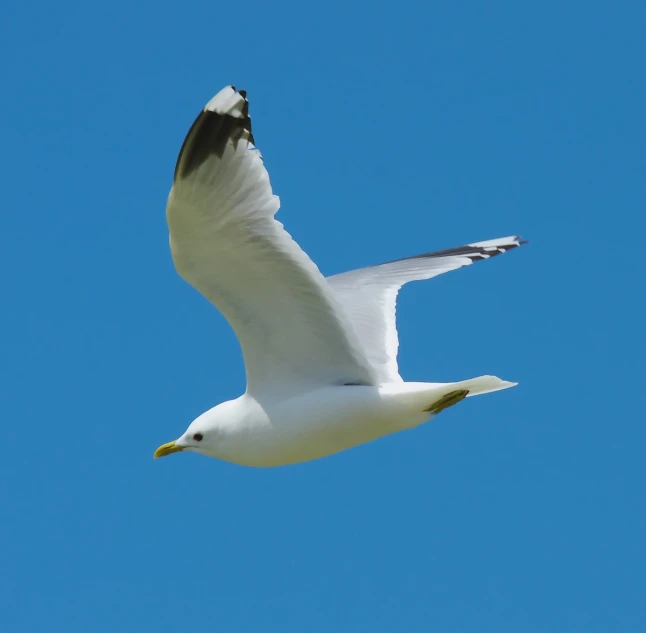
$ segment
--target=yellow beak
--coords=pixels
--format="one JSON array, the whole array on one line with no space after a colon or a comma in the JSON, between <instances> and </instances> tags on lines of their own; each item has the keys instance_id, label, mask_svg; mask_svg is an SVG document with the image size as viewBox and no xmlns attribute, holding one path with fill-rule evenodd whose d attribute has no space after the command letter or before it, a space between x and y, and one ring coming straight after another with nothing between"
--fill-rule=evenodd
<instances>
[{"instance_id":1,"label":"yellow beak","mask_svg":"<svg viewBox=\"0 0 646 633\"><path fill-rule=\"evenodd\" d=\"M172 441L162 445L155 451L154 455L154 459L172 454L178 452L183 451L184 447L178 446L176 445L176 441Z\"/></svg>"}]
</instances>

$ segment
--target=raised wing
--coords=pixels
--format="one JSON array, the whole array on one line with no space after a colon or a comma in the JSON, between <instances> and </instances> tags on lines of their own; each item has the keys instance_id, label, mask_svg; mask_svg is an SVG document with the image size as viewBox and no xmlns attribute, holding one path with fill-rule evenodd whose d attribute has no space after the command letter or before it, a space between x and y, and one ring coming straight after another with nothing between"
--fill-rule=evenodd
<instances>
[{"instance_id":1,"label":"raised wing","mask_svg":"<svg viewBox=\"0 0 646 633\"><path fill-rule=\"evenodd\" d=\"M449 271L468 265L476 261L493 257L525 243L516 235L467 245L456 248L411 257L335 275L327 278L344 310L351 320L371 365L378 374L380 382L385 383L402 381L397 367L398 338L396 326L396 299L401 286L411 281L428 279Z\"/></svg>"},{"instance_id":2,"label":"raised wing","mask_svg":"<svg viewBox=\"0 0 646 633\"><path fill-rule=\"evenodd\" d=\"M180 151L167 207L171 252L178 273L221 311L235 331L242 348L247 376L247 389L250 393L301 390L309 385L356 383L375 384L377 378L351 325L319 270L274 217L280 202L272 192L268 175L259 152L254 147L246 93L228 86L218 93L197 117Z\"/></svg>"}]
</instances>

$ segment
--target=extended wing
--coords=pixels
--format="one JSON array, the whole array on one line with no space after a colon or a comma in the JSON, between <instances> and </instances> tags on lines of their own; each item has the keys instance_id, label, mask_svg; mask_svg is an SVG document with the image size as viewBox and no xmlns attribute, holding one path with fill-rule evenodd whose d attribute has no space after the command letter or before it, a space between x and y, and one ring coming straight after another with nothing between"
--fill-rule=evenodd
<instances>
[{"instance_id":1,"label":"extended wing","mask_svg":"<svg viewBox=\"0 0 646 633\"><path fill-rule=\"evenodd\" d=\"M172 256L178 273L218 308L232 326L241 344L247 375L248 389L251 393L301 390L309 385L356 383L375 384L377 378L353 329L330 287L316 266L274 217L280 202L272 192L268 175L259 152L254 148L246 92L227 87L217 94L198 116L187 136L179 155L167 208Z\"/></svg>"}]
</instances>

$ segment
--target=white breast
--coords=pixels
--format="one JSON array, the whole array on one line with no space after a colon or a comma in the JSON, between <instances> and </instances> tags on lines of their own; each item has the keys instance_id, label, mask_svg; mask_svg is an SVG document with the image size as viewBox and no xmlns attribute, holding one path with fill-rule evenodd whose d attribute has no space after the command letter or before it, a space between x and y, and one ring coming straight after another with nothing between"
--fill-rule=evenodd
<instances>
[{"instance_id":1,"label":"white breast","mask_svg":"<svg viewBox=\"0 0 646 633\"><path fill-rule=\"evenodd\" d=\"M240 399L245 410L238 424L231 427L227 439L222 442L219 458L243 465L264 467L290 464L320 458L373 440L390 433L417 425L430 418L427 414L394 396L391 389L381 387L343 386L322 388L279 402L259 402L247 395Z\"/></svg>"}]
</instances>

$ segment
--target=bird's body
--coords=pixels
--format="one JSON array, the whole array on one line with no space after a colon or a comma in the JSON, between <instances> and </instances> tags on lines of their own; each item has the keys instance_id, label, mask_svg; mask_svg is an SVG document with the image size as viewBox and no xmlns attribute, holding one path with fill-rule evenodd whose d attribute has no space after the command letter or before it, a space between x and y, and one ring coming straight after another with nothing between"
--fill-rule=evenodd
<instances>
[{"instance_id":1,"label":"bird's body","mask_svg":"<svg viewBox=\"0 0 646 633\"><path fill-rule=\"evenodd\" d=\"M197 418L180 438L158 448L155 457L179 451L190 451L249 466L276 466L317 459L422 423L466 397L504 389L514 384L489 375L457 383L408 383L400 377L396 361L398 342L395 320L395 305L398 289L407 282L429 278L499 254L522 244L518 237L501 238L386 263L325 278L274 217L279 206L262 159L253 142L246 93L227 86L211 100L196 119L180 151L167 208L171 251L178 272L222 312L238 335L245 361L248 388L241 398L218 405Z\"/></svg>"},{"instance_id":2,"label":"bird's body","mask_svg":"<svg viewBox=\"0 0 646 633\"><path fill-rule=\"evenodd\" d=\"M187 439L204 428L217 429L217 448L212 454L206 449L198 451L228 461L249 466L264 467L291 464L321 458L371 441L388 434L415 427L433 417L430 409L446 394L464 390L474 395L502 389L512 385L489 375L461 383L440 384L404 382L373 386L348 385L324 387L289 397L255 397L247 393L235 400L223 403L206 412L196 420L186 432ZM196 450L195 446L184 450Z\"/></svg>"}]
</instances>

